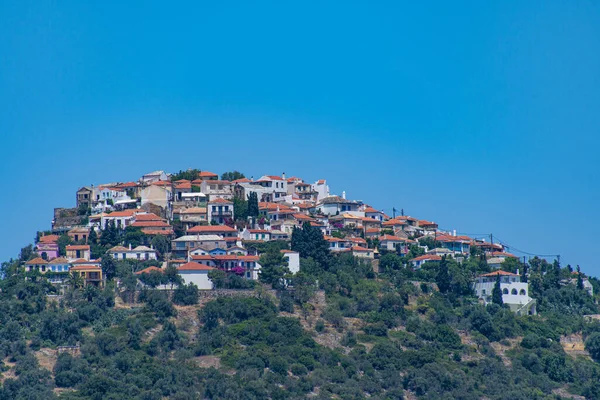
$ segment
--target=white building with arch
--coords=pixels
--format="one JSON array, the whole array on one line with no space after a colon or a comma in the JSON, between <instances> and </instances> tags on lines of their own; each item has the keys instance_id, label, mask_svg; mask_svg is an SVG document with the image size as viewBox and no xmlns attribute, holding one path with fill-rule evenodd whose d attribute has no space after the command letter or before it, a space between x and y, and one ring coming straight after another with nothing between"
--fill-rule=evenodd
<instances>
[{"instance_id":1,"label":"white building with arch","mask_svg":"<svg viewBox=\"0 0 600 400\"><path fill-rule=\"evenodd\" d=\"M520 275L501 270L497 270L489 273L478 276L474 285L474 289L477 296L481 302L486 305L492 301L492 292L498 278L500 279L500 286L502 293L503 303L509 306L510 310L520 315L536 315L536 300L529 296L529 287L527 282L521 282Z\"/></svg>"}]
</instances>

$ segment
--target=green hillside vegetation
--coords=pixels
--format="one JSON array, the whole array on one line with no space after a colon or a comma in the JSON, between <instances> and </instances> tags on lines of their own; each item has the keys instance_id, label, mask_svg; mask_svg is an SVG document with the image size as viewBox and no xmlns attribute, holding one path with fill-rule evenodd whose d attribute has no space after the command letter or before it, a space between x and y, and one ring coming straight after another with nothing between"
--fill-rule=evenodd
<instances>
[{"instance_id":1,"label":"green hillside vegetation","mask_svg":"<svg viewBox=\"0 0 600 400\"><path fill-rule=\"evenodd\" d=\"M461 264L451 258L429 263L416 272L406 267L407 259L394 253L382 254L377 273L370 264L347 255L331 255L318 229L306 225L292 234L291 248L301 253L301 273L290 277L281 258L276 257L282 243L262 244L269 273L262 284L242 286L244 295L200 301L196 287L183 285L172 274L170 278L146 277L150 282L168 279L176 289L172 296L152 288L143 289L134 304L135 279L127 262L120 261L110 266L121 283L119 290L111 280L104 289L70 287L63 296L55 299L56 288L39 275L24 272L19 259L2 263L0 287L0 399L305 399L403 399L559 399L576 395L591 399L600 399L600 365L593 359L600 359L600 323L582 316L598 313L595 301L578 285L563 285L560 281L572 277L570 268L535 258L528 266L528 278L533 295L538 301L538 316L517 316L500 304L479 305L471 290L475 275L490 271L484 258L475 253ZM79 351L56 353L59 346L78 346ZM219 277L222 286L239 285L235 280ZM508 260L504 269L516 271L521 266ZM583 342L586 348L572 350ZM567 344L565 338L578 339ZM598 280L589 279L598 288Z\"/></svg>"}]
</instances>

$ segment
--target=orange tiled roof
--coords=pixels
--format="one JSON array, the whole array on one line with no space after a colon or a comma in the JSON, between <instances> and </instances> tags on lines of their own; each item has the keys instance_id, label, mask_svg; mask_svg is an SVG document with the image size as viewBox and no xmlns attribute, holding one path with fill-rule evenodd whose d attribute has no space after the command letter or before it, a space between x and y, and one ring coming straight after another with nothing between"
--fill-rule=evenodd
<instances>
[{"instance_id":1,"label":"orange tiled roof","mask_svg":"<svg viewBox=\"0 0 600 400\"><path fill-rule=\"evenodd\" d=\"M144 228L140 231L146 235L173 235L174 233L175 232L171 229L159 230L161 229L148 229Z\"/></svg>"},{"instance_id":2,"label":"orange tiled roof","mask_svg":"<svg viewBox=\"0 0 600 400\"><path fill-rule=\"evenodd\" d=\"M352 249L352 251L365 252L370 252L374 250L366 248L365 247L357 246L353 246Z\"/></svg>"},{"instance_id":3,"label":"orange tiled roof","mask_svg":"<svg viewBox=\"0 0 600 400\"><path fill-rule=\"evenodd\" d=\"M504 276L519 276L519 275L509 272L501 270L497 270L492 272L480 275L480 277L486 277L499 276L497 275Z\"/></svg>"},{"instance_id":4,"label":"orange tiled roof","mask_svg":"<svg viewBox=\"0 0 600 400\"><path fill-rule=\"evenodd\" d=\"M233 202L229 200L227 200L219 197L209 201L208 203L211 204L217 203L222 204L233 204Z\"/></svg>"},{"instance_id":5,"label":"orange tiled roof","mask_svg":"<svg viewBox=\"0 0 600 400\"><path fill-rule=\"evenodd\" d=\"M168 187L172 186L172 182L168 181L157 181L152 183L153 186L157 186Z\"/></svg>"},{"instance_id":6,"label":"orange tiled roof","mask_svg":"<svg viewBox=\"0 0 600 400\"><path fill-rule=\"evenodd\" d=\"M131 224L132 227L169 227L171 226L167 223L163 221L152 220L148 220L146 221L137 221Z\"/></svg>"},{"instance_id":7,"label":"orange tiled roof","mask_svg":"<svg viewBox=\"0 0 600 400\"><path fill-rule=\"evenodd\" d=\"M207 171L202 171L197 175L200 177L218 177L218 175L214 173Z\"/></svg>"},{"instance_id":8,"label":"orange tiled roof","mask_svg":"<svg viewBox=\"0 0 600 400\"><path fill-rule=\"evenodd\" d=\"M192 183L188 181L189 182L183 182L176 185L175 188L176 189L184 190L185 189L192 189Z\"/></svg>"},{"instance_id":9,"label":"orange tiled roof","mask_svg":"<svg viewBox=\"0 0 600 400\"><path fill-rule=\"evenodd\" d=\"M383 236L379 238L380 242L387 241L392 241L411 242L415 242L411 240L391 235L383 235Z\"/></svg>"},{"instance_id":10,"label":"orange tiled roof","mask_svg":"<svg viewBox=\"0 0 600 400\"><path fill-rule=\"evenodd\" d=\"M33 259L26 262L25 264L28 265L34 265L47 264L48 262L40 257L37 257Z\"/></svg>"},{"instance_id":11,"label":"orange tiled roof","mask_svg":"<svg viewBox=\"0 0 600 400\"><path fill-rule=\"evenodd\" d=\"M66 247L66 251L73 250L90 250L90 246L88 245L67 245Z\"/></svg>"},{"instance_id":12,"label":"orange tiled roof","mask_svg":"<svg viewBox=\"0 0 600 400\"><path fill-rule=\"evenodd\" d=\"M148 267L139 271L135 272L136 275L140 275L145 273L149 273L153 271L161 272L162 274L163 270L160 268L155 266L152 266Z\"/></svg>"},{"instance_id":13,"label":"orange tiled roof","mask_svg":"<svg viewBox=\"0 0 600 400\"><path fill-rule=\"evenodd\" d=\"M114 211L107 215L105 215L106 218L123 217L130 217L135 215L139 213L143 213L144 212L137 209L127 209L129 210L118 211Z\"/></svg>"},{"instance_id":14,"label":"orange tiled roof","mask_svg":"<svg viewBox=\"0 0 600 400\"><path fill-rule=\"evenodd\" d=\"M59 236L57 235L46 235L39 238L39 243L55 243L59 238Z\"/></svg>"},{"instance_id":15,"label":"orange tiled roof","mask_svg":"<svg viewBox=\"0 0 600 400\"><path fill-rule=\"evenodd\" d=\"M232 181L232 183L246 183L253 182L250 179L246 178L240 178L242 179L237 179Z\"/></svg>"},{"instance_id":16,"label":"orange tiled roof","mask_svg":"<svg viewBox=\"0 0 600 400\"><path fill-rule=\"evenodd\" d=\"M195 271L193 270L199 271L203 271L214 270L215 268L205 265L198 263L192 261L185 264L179 266L179 267L176 268L181 271Z\"/></svg>"},{"instance_id":17,"label":"orange tiled roof","mask_svg":"<svg viewBox=\"0 0 600 400\"><path fill-rule=\"evenodd\" d=\"M411 260L412 261L441 261L441 256L435 255L421 255L423 256L419 256Z\"/></svg>"},{"instance_id":18,"label":"orange tiled roof","mask_svg":"<svg viewBox=\"0 0 600 400\"><path fill-rule=\"evenodd\" d=\"M203 226L199 225L191 228L187 232L192 234L197 233L220 232L236 232L238 231L234 228L230 227L226 225L207 225Z\"/></svg>"},{"instance_id":19,"label":"orange tiled roof","mask_svg":"<svg viewBox=\"0 0 600 400\"><path fill-rule=\"evenodd\" d=\"M135 220L136 222L141 221L163 221L163 219L155 214L153 213L149 213L145 214L139 214L135 216Z\"/></svg>"}]
</instances>

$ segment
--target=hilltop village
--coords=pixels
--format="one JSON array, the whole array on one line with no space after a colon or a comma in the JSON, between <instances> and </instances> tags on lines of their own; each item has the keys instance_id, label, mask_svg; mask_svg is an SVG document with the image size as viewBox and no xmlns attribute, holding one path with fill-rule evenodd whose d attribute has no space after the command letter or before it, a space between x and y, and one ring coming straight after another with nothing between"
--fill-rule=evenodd
<instances>
[{"instance_id":1,"label":"hilltop village","mask_svg":"<svg viewBox=\"0 0 600 400\"><path fill-rule=\"evenodd\" d=\"M83 286L91 285L104 286L107 276L106 259L135 261L135 275L163 273L170 267L175 268L185 284L192 283L202 290L211 290L217 286L211 271L219 270L246 280L258 281L262 269L261 258L268 242L281 243L280 252L291 275L300 271L300 254L289 244L295 229L309 228L320 231L332 254L350 254L377 269L382 255L391 254L399 255L409 269L417 270L450 258L460 263L471 256L485 260L491 271L476 277L473 289L480 301L485 304L492 301L493 288L499 283L504 301L516 314L536 314L536 300L530 296L527 272L518 259L504 245L440 230L435 222L406 215L389 215L362 201L347 198L345 191L339 195L331 194L326 179L309 183L298 177L282 175L266 175L251 180L236 171L218 175L209 171L189 170L173 174L157 171L145 174L136 181L108 183L81 187L76 192L74 208L55 208L51 231L39 232L32 259L24 262L25 271L40 271L52 284L63 285L75 274ZM582 283L591 296L593 288L585 278ZM566 283L576 283L576 278L567 278Z\"/></svg>"}]
</instances>

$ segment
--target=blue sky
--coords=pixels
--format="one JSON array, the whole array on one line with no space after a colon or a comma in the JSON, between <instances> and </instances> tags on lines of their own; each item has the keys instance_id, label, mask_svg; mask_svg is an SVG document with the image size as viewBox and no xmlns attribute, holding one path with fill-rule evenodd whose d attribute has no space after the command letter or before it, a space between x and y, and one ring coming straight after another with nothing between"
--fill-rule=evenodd
<instances>
[{"instance_id":1,"label":"blue sky","mask_svg":"<svg viewBox=\"0 0 600 400\"><path fill-rule=\"evenodd\" d=\"M393 206L419 218L434 220L442 227L465 233L490 233L521 250L542 254L561 254L564 263L579 264L585 272L600 275L600 266L596 261L600 161L598 155L600 119L600 5L595 2L387 2L178 2L104 2L0 1L0 139L3 227L0 231L0 260L17 255L20 247L32 241L36 230L49 229L53 207L74 206L76 189L85 184L133 180L154 169L173 171L194 167L219 173L237 168L250 176L285 172L311 181L327 177L332 190L367 202L390 213Z\"/></svg>"}]
</instances>

